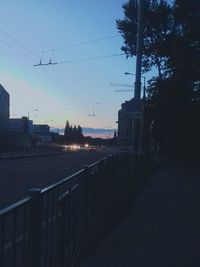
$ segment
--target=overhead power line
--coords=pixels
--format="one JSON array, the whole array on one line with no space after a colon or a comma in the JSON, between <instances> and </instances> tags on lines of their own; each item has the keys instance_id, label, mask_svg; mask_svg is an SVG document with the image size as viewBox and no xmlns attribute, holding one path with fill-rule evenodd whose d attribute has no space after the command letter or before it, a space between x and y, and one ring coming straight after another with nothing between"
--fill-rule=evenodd
<instances>
[{"instance_id":1,"label":"overhead power line","mask_svg":"<svg viewBox=\"0 0 200 267\"><path fill-rule=\"evenodd\" d=\"M62 47L54 48L49 49L49 50L53 51L62 50L73 47L76 47L89 44L94 43L95 43L107 40L117 38L122 36L119 35L113 35L109 36L101 38L94 39L90 40L77 43L66 45ZM44 49L41 51L45 51L44 52L48 50L48 49Z\"/></svg>"},{"instance_id":2,"label":"overhead power line","mask_svg":"<svg viewBox=\"0 0 200 267\"><path fill-rule=\"evenodd\" d=\"M80 59L73 60L69 60L58 62L58 64L64 64L68 63L81 62L96 60L106 58L115 57L124 55L124 53L119 53L121 54L116 54L101 56L92 57Z\"/></svg>"},{"instance_id":3,"label":"overhead power line","mask_svg":"<svg viewBox=\"0 0 200 267\"><path fill-rule=\"evenodd\" d=\"M44 66L58 64L63 64L76 62L80 62L96 60L105 58L110 57L114 57L124 55L123 53L103 56L92 57L80 59L71 60L67 60L56 63L52 63L50 58L50 60L49 63L43 64L45 63L41 63L41 57L36 53L25 45L17 40L9 34L4 31L1 29L0 28L0 33L1 33L5 36L13 41L17 44L24 48L29 54L33 55L38 58L40 58L40 62L38 64L34 64L34 66ZM119 37L121 35L111 35L113 36L109 36L101 38L91 40L73 44L65 46L58 48L51 49L52 51L59 50L72 47L84 45L88 44L102 41ZM29 56L17 48L9 44L3 40L0 40L3 44L15 50L19 53L26 57L30 58ZM9 68L19 68L22 66L12 66L10 67L6 67Z\"/></svg>"},{"instance_id":4,"label":"overhead power line","mask_svg":"<svg viewBox=\"0 0 200 267\"><path fill-rule=\"evenodd\" d=\"M114 92L133 92L133 89L115 89Z\"/></svg>"},{"instance_id":5,"label":"overhead power line","mask_svg":"<svg viewBox=\"0 0 200 267\"><path fill-rule=\"evenodd\" d=\"M119 54L115 54L102 56L92 57L82 59L72 60L68 60L60 62L56 62L56 64L56 65L60 64L74 63L78 62L82 62L98 60L106 58L116 57L124 55L125 54L121 53ZM52 64L46 63L48 64L40 64L40 61L39 63L31 66L32 65L20 66L8 66L6 67L0 66L0 69L13 68L22 68L40 66L48 66L55 65L55 64L51 63Z\"/></svg>"},{"instance_id":6,"label":"overhead power line","mask_svg":"<svg viewBox=\"0 0 200 267\"><path fill-rule=\"evenodd\" d=\"M126 87L133 88L133 85L131 84L117 83L111 83L108 85L113 86L117 86Z\"/></svg>"},{"instance_id":7,"label":"overhead power line","mask_svg":"<svg viewBox=\"0 0 200 267\"><path fill-rule=\"evenodd\" d=\"M5 46L15 50L16 51L20 54L24 56L30 60L30 57L26 54L17 48L11 45L4 41L5 40L0 39L0 42L4 44Z\"/></svg>"},{"instance_id":8,"label":"overhead power line","mask_svg":"<svg viewBox=\"0 0 200 267\"><path fill-rule=\"evenodd\" d=\"M119 53L121 54L115 54L102 56L92 57L80 59L73 60L69 60L53 63L42 64L40 60L39 64L32 65L35 66L44 66L56 64L66 64L70 63L83 62L95 60L97 60L105 58L115 57L124 55L124 53Z\"/></svg>"},{"instance_id":9,"label":"overhead power line","mask_svg":"<svg viewBox=\"0 0 200 267\"><path fill-rule=\"evenodd\" d=\"M116 86L125 87L132 88L132 89L125 89L123 88L119 89L115 89L114 92L129 92L134 91L133 88L134 87L134 86L130 84L118 83L111 83L108 85L112 86Z\"/></svg>"},{"instance_id":10,"label":"overhead power line","mask_svg":"<svg viewBox=\"0 0 200 267\"><path fill-rule=\"evenodd\" d=\"M0 28L0 33L1 33L5 36L13 41L17 44L24 48L26 50L31 54L38 58L39 57L36 53L26 46L17 40L9 34L4 31L1 29Z\"/></svg>"},{"instance_id":11,"label":"overhead power line","mask_svg":"<svg viewBox=\"0 0 200 267\"><path fill-rule=\"evenodd\" d=\"M53 78L54 82L58 85L58 88L62 90L65 95L71 95L72 98L70 99L72 100L74 104L78 105L82 110L84 113L88 113L88 109L79 101L79 97L76 95L75 95L74 91L70 90L65 90L70 87L66 85L66 81L64 81L64 80L57 70L54 69L53 72L46 72L46 73L49 77ZM72 88L71 85L70 88Z\"/></svg>"}]
</instances>

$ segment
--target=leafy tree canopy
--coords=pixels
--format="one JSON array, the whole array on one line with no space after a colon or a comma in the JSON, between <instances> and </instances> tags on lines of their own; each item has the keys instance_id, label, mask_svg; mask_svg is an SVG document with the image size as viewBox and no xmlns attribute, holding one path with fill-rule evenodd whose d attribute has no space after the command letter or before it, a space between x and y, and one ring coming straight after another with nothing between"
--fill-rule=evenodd
<instances>
[{"instance_id":1,"label":"leafy tree canopy","mask_svg":"<svg viewBox=\"0 0 200 267\"><path fill-rule=\"evenodd\" d=\"M69 121L66 121L65 129L64 132L64 136L66 140L67 141L71 142L75 141L79 141L83 138L82 129L80 125L78 125L78 128L75 124L74 126L70 125Z\"/></svg>"},{"instance_id":2,"label":"leafy tree canopy","mask_svg":"<svg viewBox=\"0 0 200 267\"><path fill-rule=\"evenodd\" d=\"M177 74L182 76L191 81L200 81L200 0L175 0L171 6L166 0L146 0L144 8L143 39L143 58L142 60L143 72L148 72L153 66L157 66L159 77L167 76ZM137 0L130 0L123 5L124 15L124 19L115 21L119 31L124 39L124 45L121 49L125 53L127 57L136 55L137 25Z\"/></svg>"},{"instance_id":3,"label":"leafy tree canopy","mask_svg":"<svg viewBox=\"0 0 200 267\"><path fill-rule=\"evenodd\" d=\"M151 129L154 137L158 140L163 149L169 148L180 152L185 147L185 143L189 140L188 151L200 144L198 127L200 110L200 0L176 0L170 5L167 0L144 0L145 3L144 10L142 64L143 73L151 70L154 65L158 70L158 76L149 81L148 92L148 96L146 100L145 109L147 124L147 132ZM124 40L124 44L121 48L128 58L136 55L137 23L137 0L130 0L123 5L124 15L124 19L116 21L116 25Z\"/></svg>"},{"instance_id":4,"label":"leafy tree canopy","mask_svg":"<svg viewBox=\"0 0 200 267\"><path fill-rule=\"evenodd\" d=\"M143 73L151 70L152 66L157 66L159 74L161 76L164 62L165 64L165 54L163 51L163 42L165 41L170 28L172 18L171 15L171 6L165 1L151 0L145 2L144 11L143 40L144 38L143 51L143 61L142 59ZM121 49L126 53L127 57L136 55L137 28L137 0L131 0L123 5L124 15L125 16L123 20L116 20L117 27L119 31L122 35L124 39L124 45Z\"/></svg>"}]
</instances>

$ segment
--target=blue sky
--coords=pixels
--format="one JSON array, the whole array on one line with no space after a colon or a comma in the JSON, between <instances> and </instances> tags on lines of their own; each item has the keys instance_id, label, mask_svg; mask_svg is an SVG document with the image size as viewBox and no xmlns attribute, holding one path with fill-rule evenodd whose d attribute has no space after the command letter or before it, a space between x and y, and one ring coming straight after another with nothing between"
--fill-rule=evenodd
<instances>
[{"instance_id":1,"label":"blue sky","mask_svg":"<svg viewBox=\"0 0 200 267\"><path fill-rule=\"evenodd\" d=\"M10 94L10 113L11 117L27 116L28 112L37 109L38 111L30 112L30 117L36 123L47 123L53 127L64 127L66 119L73 124L79 124L83 127L106 128L117 128L117 113L122 103L132 97L133 92L123 93L115 93L114 90L119 88L110 86L109 83L133 83L134 76L125 76L124 72L135 72L135 58L127 59L123 56L116 56L97 59L97 57L120 54L123 41L116 28L115 20L123 18L122 5L126 0L42 0L2 0L0 4L0 15L1 19L0 32L0 82ZM50 60L61 64L43 67L33 67L42 59L43 64ZM104 40L83 44L89 41L104 39ZM90 116L93 112L97 116Z\"/></svg>"}]
</instances>

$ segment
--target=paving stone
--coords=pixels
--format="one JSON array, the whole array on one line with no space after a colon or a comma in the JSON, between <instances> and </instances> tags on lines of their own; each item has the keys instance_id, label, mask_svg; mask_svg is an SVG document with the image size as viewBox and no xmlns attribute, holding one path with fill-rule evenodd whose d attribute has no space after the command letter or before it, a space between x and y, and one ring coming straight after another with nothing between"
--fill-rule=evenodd
<instances>
[{"instance_id":1,"label":"paving stone","mask_svg":"<svg viewBox=\"0 0 200 267\"><path fill-rule=\"evenodd\" d=\"M157 172L149 185L141 193L127 217L118 225L113 230L103 243L88 260L80 265L82 267L130 267L200 267L200 210L199 206L200 202L200 168L193 166L188 166L169 161L164 163L163 167Z\"/></svg>"}]
</instances>

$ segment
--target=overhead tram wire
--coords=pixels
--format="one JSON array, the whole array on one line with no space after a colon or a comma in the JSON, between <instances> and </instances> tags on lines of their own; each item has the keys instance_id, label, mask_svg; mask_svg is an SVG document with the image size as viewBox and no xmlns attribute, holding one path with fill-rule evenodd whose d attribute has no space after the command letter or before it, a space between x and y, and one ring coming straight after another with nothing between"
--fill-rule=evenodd
<instances>
[{"instance_id":1,"label":"overhead tram wire","mask_svg":"<svg viewBox=\"0 0 200 267\"><path fill-rule=\"evenodd\" d=\"M64 90L66 87L65 82L61 79L63 78L59 77L56 77L55 74L56 73L57 75L58 76L58 72L57 74L56 72L54 68L53 74L50 70L45 69L45 73L50 77L50 79L54 81L54 82L61 91L67 96L71 98L74 98L71 100L75 103L74 104L81 107L82 106L83 111L86 112L86 108L82 105L81 106L79 102L78 104L76 97L74 96L73 95L71 91L70 90L71 96L72 97L68 96L70 95L69 93L69 89L67 94L66 90Z\"/></svg>"},{"instance_id":2,"label":"overhead tram wire","mask_svg":"<svg viewBox=\"0 0 200 267\"><path fill-rule=\"evenodd\" d=\"M13 37L12 36L1 29L0 28L0 33L1 33L8 38L15 42L15 43L19 45L25 49L31 54L38 58L40 58L35 52L20 42Z\"/></svg>"},{"instance_id":3,"label":"overhead tram wire","mask_svg":"<svg viewBox=\"0 0 200 267\"><path fill-rule=\"evenodd\" d=\"M31 56L21 51L20 49L13 46L9 44L3 40L0 39L0 43L1 41L5 46L10 47L10 48L15 50L16 51L20 54L26 57L27 59L32 61L33 59L30 57ZM32 51L20 42L18 41L10 35L5 32L4 31L0 29L0 32L7 36L8 38L12 40L19 45L20 45L27 50L28 53L35 54L35 56L40 57L37 55ZM30 66L26 65L27 66L14 66L0 67L1 69L8 68L29 68L34 66Z\"/></svg>"},{"instance_id":4,"label":"overhead tram wire","mask_svg":"<svg viewBox=\"0 0 200 267\"><path fill-rule=\"evenodd\" d=\"M55 64L62 64L77 62L81 62L95 60L101 59L109 57L114 57L124 55L124 53L120 53L122 54L117 54L102 56L92 57L83 59L71 60L62 61ZM53 50L66 49L64 48L79 46L97 42L109 39L120 37L120 35L113 35L111 36L105 37L87 41L74 44L66 46L60 48L52 49ZM41 59L41 56L40 56L22 43L17 40L9 34L4 31L1 29L0 28L0 33L1 33L13 41L17 44L24 48L30 54L35 56L36 57ZM15 50L19 53L30 59L30 57L26 54L18 49L19 48L14 47L3 40L0 40L3 43L8 47L9 47ZM39 66L54 65L54 64L34 64ZM17 68L18 66L16 66L12 67L12 66L8 68ZM24 66L22 66L22 68L24 68ZM21 67L21 66L19 66L19 68Z\"/></svg>"},{"instance_id":5,"label":"overhead tram wire","mask_svg":"<svg viewBox=\"0 0 200 267\"><path fill-rule=\"evenodd\" d=\"M121 54L116 54L101 56L92 57L80 59L74 60L70 60L62 61L58 62L58 64L62 64L81 62L91 61L101 59L107 58L121 56L125 54L123 53L119 53Z\"/></svg>"},{"instance_id":6,"label":"overhead tram wire","mask_svg":"<svg viewBox=\"0 0 200 267\"><path fill-rule=\"evenodd\" d=\"M122 52L121 54L117 54L102 56L93 57L81 59L68 61L64 61L56 63L57 64L63 64L77 62L82 62L86 61L97 60L105 58L114 57L124 55ZM32 53L30 54L37 56L35 57L41 58L33 52L28 48L21 43L16 40L9 35L4 32L3 31L4 35L10 36L8 37L13 40L18 44L20 45L28 51L26 52ZM107 39L114 38L114 36L111 37L103 38L90 41L86 42L84 42L74 45L75 46L89 43L101 41ZM30 60L30 57L15 47L12 46L8 44L4 41L1 41L5 44L15 50L16 50L26 57L28 57ZM5 68L19 68L34 67L32 66L10 66L8 67ZM56 65L53 63L48 63L46 64L36 64L39 66ZM46 72L47 74L52 77L52 73L51 76L50 74ZM82 108L84 107L85 111L86 110L84 106L83 105ZM0 67L1 69L4 67ZM1 29L0 32L2 32ZM79 106L81 106L80 103ZM85 112L88 113L88 112L89 111Z\"/></svg>"},{"instance_id":7,"label":"overhead tram wire","mask_svg":"<svg viewBox=\"0 0 200 267\"><path fill-rule=\"evenodd\" d=\"M90 43L94 43L106 40L120 37L120 35L112 35L110 36L104 37L82 42L69 45L58 48L52 48L51 51L61 50L64 49L68 48L73 47L90 44ZM32 50L22 43L17 40L12 36L1 29L0 28L0 33L1 33L8 38L13 41L17 44L24 48L30 54L36 57L41 59L41 56L40 56ZM73 62L77 62L93 60L109 57L122 55L124 54L115 54L117 55L102 56L89 58L77 60L73 60ZM27 57L27 55L22 52L18 49L17 48L10 45L3 40L0 40L3 43L7 46L15 50L21 54ZM69 63L69 61L62 61L64 62L59 62L60 64ZM46 65L51 65L49 64L48 64ZM71 60L70 62L72 62Z\"/></svg>"},{"instance_id":8,"label":"overhead tram wire","mask_svg":"<svg viewBox=\"0 0 200 267\"><path fill-rule=\"evenodd\" d=\"M56 64L66 64L70 63L83 62L97 60L106 58L115 57L116 57L124 55L124 53L120 53L118 54L114 54L110 55L100 56L85 58L81 59L67 60L54 63L54 66ZM35 64L34 66L42 66L53 65L53 64L43 64L42 65L41 60L39 64Z\"/></svg>"},{"instance_id":9,"label":"overhead tram wire","mask_svg":"<svg viewBox=\"0 0 200 267\"><path fill-rule=\"evenodd\" d=\"M15 42L17 44L24 48L29 54L33 55L38 58L42 58L33 51L17 40L9 34L4 31L0 29L0 32L8 38ZM64 48L79 46L97 42L105 40L119 37L121 35L116 35L112 36L96 39L88 41L70 45L60 48L61 49L66 49ZM73 62L82 62L87 61L96 60L104 58L114 57L124 55L123 53L119 54L109 55L103 56L93 57L77 60L70 61L70 63ZM0 40L3 43L8 47L9 47L15 50L19 53L23 55L30 60L30 56L21 51L17 48L7 43L3 40ZM67 61L56 63L52 63L50 58L50 60L49 63L45 64L39 64L37 65L45 66L49 65L62 64L69 63L69 61ZM33 66L9 66L5 68L20 68L33 67ZM54 49L54 50L58 50L59 48L58 49ZM0 67L1 69L4 67ZM50 74L46 72L48 75ZM82 108L83 106L85 110L85 108L83 105ZM52 73L51 76L52 78Z\"/></svg>"},{"instance_id":10,"label":"overhead tram wire","mask_svg":"<svg viewBox=\"0 0 200 267\"><path fill-rule=\"evenodd\" d=\"M119 92L117 93L121 92L125 93L126 92L133 92L134 90L133 91L134 85L133 84L129 84L119 83L111 83L108 85L113 86L127 87L127 88L115 89L114 92ZM130 89L126 89L128 88L132 88Z\"/></svg>"},{"instance_id":11,"label":"overhead tram wire","mask_svg":"<svg viewBox=\"0 0 200 267\"><path fill-rule=\"evenodd\" d=\"M27 68L33 68L33 65L27 65L21 66L23 65L19 66L5 66L7 67L3 66L5 67L0 66L0 69L17 69L22 68L20 69Z\"/></svg>"},{"instance_id":12,"label":"overhead tram wire","mask_svg":"<svg viewBox=\"0 0 200 267\"><path fill-rule=\"evenodd\" d=\"M30 56L29 56L23 52L19 49L9 44L5 41L1 39L0 38L0 42L4 44L5 46L15 50L16 51L20 54L24 56L30 60Z\"/></svg>"},{"instance_id":13,"label":"overhead tram wire","mask_svg":"<svg viewBox=\"0 0 200 267\"><path fill-rule=\"evenodd\" d=\"M112 36L102 37L104 38L99 38L87 41L80 42L78 43L71 44L61 47L48 49L44 49L41 51L52 51L54 52L58 50L63 50L69 48L76 47L89 44L95 43L107 40L117 38L122 36L120 35L110 35Z\"/></svg>"},{"instance_id":14,"label":"overhead tram wire","mask_svg":"<svg viewBox=\"0 0 200 267\"><path fill-rule=\"evenodd\" d=\"M58 85L58 88L63 90L61 91L64 92L65 95L70 95L72 96L70 97L75 105L77 105L81 108L84 113L88 113L88 111L85 107L85 106L77 102L75 99L77 99L77 97L73 95L71 91L70 90L70 94L68 89L68 94L67 93L65 89L66 89L65 81L62 78L59 73L55 71L55 68L53 73L48 70L48 73L46 69L45 72L45 73L54 80L55 83L58 84L60 84L60 86ZM59 77L55 77L55 73L57 76Z\"/></svg>"},{"instance_id":15,"label":"overhead tram wire","mask_svg":"<svg viewBox=\"0 0 200 267\"><path fill-rule=\"evenodd\" d=\"M109 39L120 37L120 35L113 35L115 36L111 36L97 39L79 43L70 45L64 47L53 49L51 50L54 51L68 48L73 47L94 43ZM30 54L35 56L36 57L41 59L41 56L38 55L33 51L20 42L18 41L9 34L0 29L0 32L13 41L24 48ZM124 55L122 52L121 54L117 54L111 55L101 56L88 58L77 60L70 61L70 63L73 62L81 62L93 60L96 60L104 58L114 57ZM4 41L2 39L2 42L11 48L15 50L26 57L30 60L30 57L15 47L12 46L8 44ZM9 67L6 68L19 68L34 67L32 66L11 66ZM62 64L69 63L69 61L64 61L66 62L60 62L57 64ZM45 64L48 65L55 65L53 64ZM1 69L4 67L0 67Z\"/></svg>"},{"instance_id":16,"label":"overhead tram wire","mask_svg":"<svg viewBox=\"0 0 200 267\"><path fill-rule=\"evenodd\" d=\"M124 55L122 52L121 54L117 54L111 55L101 56L88 58L77 60L70 61L70 63L73 62L81 62L85 61L96 60L104 58L114 57ZM19 42L14 38L0 29L0 32L7 36L9 38L16 42L17 44L22 46L22 47L26 49L26 51L30 53L32 55L36 56L37 58L41 58L41 57L21 43ZM77 44L71 45L71 47L74 46L82 45L96 42L118 37L119 35L117 36L112 36L104 38L93 40L85 42L84 42ZM26 54L22 52L18 49L17 48L12 46L8 44L4 41L2 39L2 41L5 45L10 47L11 48L15 50L26 57L30 60L30 57ZM9 67L6 68L19 68L34 67L32 66L11 66ZM65 61L67 62L60 62L57 64L62 64L69 63L69 61ZM45 64L48 65L55 65L53 64ZM4 67L0 67L1 69ZM84 108L85 110L85 107Z\"/></svg>"},{"instance_id":17,"label":"overhead tram wire","mask_svg":"<svg viewBox=\"0 0 200 267\"><path fill-rule=\"evenodd\" d=\"M107 55L103 56L92 57L88 58L72 60L68 60L59 62L58 61L56 65L62 64L75 63L81 62L92 61L108 58L121 56L125 54L124 53L120 53L120 54ZM6 68L19 68L32 67L36 67L33 65L29 65L25 66L12 66L2 67L0 66L1 69ZM36 64L34 65L42 66L55 65L55 64ZM27 57L26 53L25 55L24 53L23 55Z\"/></svg>"}]
</instances>

